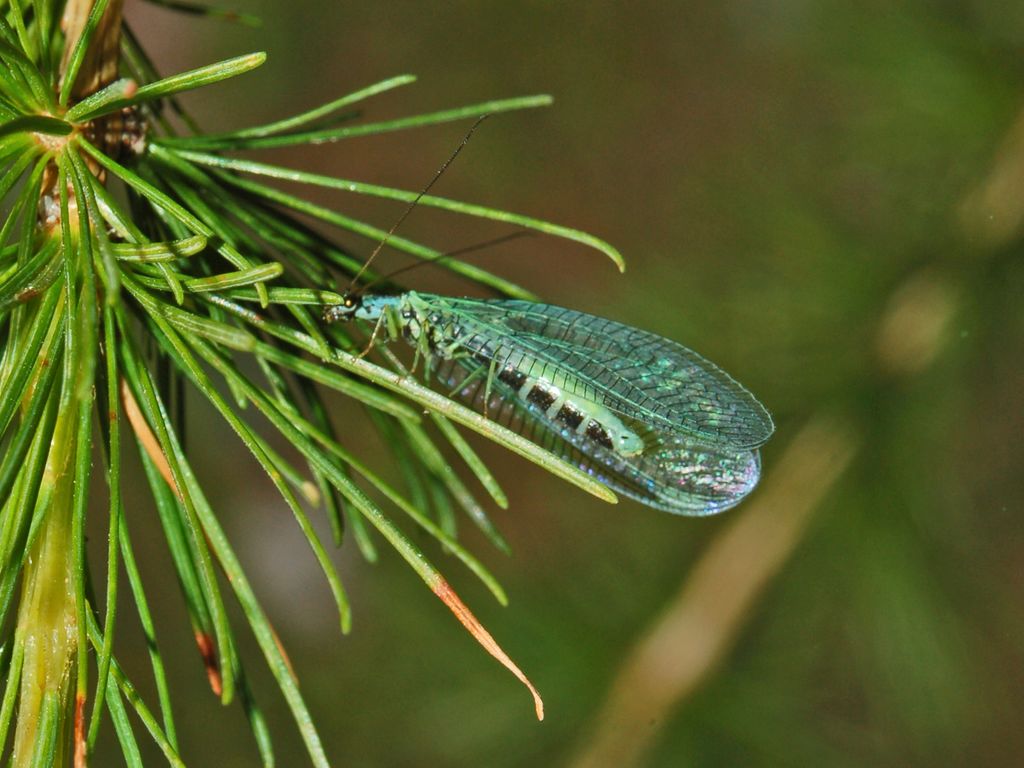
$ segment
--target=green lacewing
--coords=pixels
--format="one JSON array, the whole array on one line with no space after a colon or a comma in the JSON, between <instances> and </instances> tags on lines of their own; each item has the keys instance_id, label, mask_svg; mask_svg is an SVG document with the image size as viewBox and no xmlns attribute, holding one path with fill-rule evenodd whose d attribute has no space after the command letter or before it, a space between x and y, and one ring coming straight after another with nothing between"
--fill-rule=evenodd
<instances>
[{"instance_id":1,"label":"green lacewing","mask_svg":"<svg viewBox=\"0 0 1024 768\"><path fill-rule=\"evenodd\" d=\"M683 515L708 515L734 506L754 488L760 476L759 448L775 431L770 415L752 394L722 370L690 349L657 335L607 319L551 305L520 300L455 298L416 292L365 296L349 291L340 304L329 306L323 316L329 322L359 319L376 323L371 344L383 328L387 341L400 336L415 347L428 369L451 394L596 478L610 488L656 509Z\"/></svg>"}]
</instances>

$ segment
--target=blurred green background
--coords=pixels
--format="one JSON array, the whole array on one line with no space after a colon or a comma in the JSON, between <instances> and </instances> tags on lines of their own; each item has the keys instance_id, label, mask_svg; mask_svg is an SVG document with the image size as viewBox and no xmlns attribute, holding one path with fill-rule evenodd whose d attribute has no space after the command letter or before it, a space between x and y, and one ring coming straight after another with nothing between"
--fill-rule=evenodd
<instances>
[{"instance_id":1,"label":"blurred green background","mask_svg":"<svg viewBox=\"0 0 1024 768\"><path fill-rule=\"evenodd\" d=\"M699 350L745 382L775 414L779 430L764 452L764 486L739 508L713 519L677 519L628 502L606 506L509 454L479 444L511 496L511 508L493 515L515 550L508 559L465 524L465 539L507 586L512 605L502 609L452 560L421 540L463 597L545 696L548 718L538 725L525 691L472 641L448 612L386 546L379 564L364 564L349 541L337 556L354 604L354 632L342 638L326 587L290 515L239 443L197 402L190 447L293 662L335 765L361 766L541 766L1012 765L1024 750L1024 526L1024 271L1020 233L1024 204L1024 4L986 1L900 2L753 0L642 3L346 3L293 0L237 4L264 19L262 30L202 21L129 2L128 19L165 74L257 48L269 51L268 65L248 78L201 91L187 102L207 128L228 128L279 118L392 75L413 72L421 81L367 106L373 119L528 93L551 92L555 106L488 120L436 189L439 194L526 213L590 231L622 249L629 267L621 277L600 255L561 241L534 238L503 245L475 258L551 301L653 330ZM249 766L258 759L240 709L223 710L209 692L155 527L143 574L159 596L158 629L170 652L183 750L194 765ZM469 126L458 124L271 154L272 159L324 173L415 189L426 183ZM402 230L444 250L508 231L420 208ZM252 683L269 714L282 766L308 763L276 688L249 646ZM333 194L316 199L389 226L402 208ZM628 661L665 614L681 618L639 675ZM410 287L459 293L467 288L436 269L410 273ZM153 524L141 495L131 515L138 547ZM381 464L387 456L360 428L347 441ZM120 653L128 668L146 669L142 643ZM693 677L689 685L667 685L682 665ZM354 412L339 404L339 428L356 423ZM373 245L342 240L365 254Z\"/></svg>"}]
</instances>

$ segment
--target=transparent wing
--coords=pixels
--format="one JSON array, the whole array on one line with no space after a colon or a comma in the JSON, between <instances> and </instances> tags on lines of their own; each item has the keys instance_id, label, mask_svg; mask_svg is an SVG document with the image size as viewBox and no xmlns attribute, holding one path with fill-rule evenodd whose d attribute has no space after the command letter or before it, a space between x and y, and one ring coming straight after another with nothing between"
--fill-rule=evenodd
<instances>
[{"instance_id":1,"label":"transparent wing","mask_svg":"<svg viewBox=\"0 0 1024 768\"><path fill-rule=\"evenodd\" d=\"M451 311L468 332L464 342L470 350L504 365L512 364L528 375L548 378L555 384L579 396L600 403L625 418L675 434L705 446L749 450L763 444L775 430L769 413L747 390L718 367L691 350L661 336L606 319L555 306L515 300L479 300L429 296L429 303Z\"/></svg>"},{"instance_id":2,"label":"transparent wing","mask_svg":"<svg viewBox=\"0 0 1024 768\"><path fill-rule=\"evenodd\" d=\"M737 505L756 485L761 471L758 451L702 446L691 440L634 423L630 426L640 431L645 444L644 453L627 458L548 419L543 410L520 399L514 391L499 381L492 381L489 390L479 368L482 364L463 358L459 360L440 360L434 372L438 379L460 399L481 411L486 411L489 418L515 431L550 452L570 462L616 491L662 511L689 516L710 515ZM484 397L489 401L484 409Z\"/></svg>"}]
</instances>

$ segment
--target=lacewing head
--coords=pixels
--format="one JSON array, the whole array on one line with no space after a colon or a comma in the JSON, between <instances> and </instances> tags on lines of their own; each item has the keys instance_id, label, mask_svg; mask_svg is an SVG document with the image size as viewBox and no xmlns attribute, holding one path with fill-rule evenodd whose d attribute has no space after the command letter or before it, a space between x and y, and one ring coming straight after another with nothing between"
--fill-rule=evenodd
<instances>
[{"instance_id":1,"label":"lacewing head","mask_svg":"<svg viewBox=\"0 0 1024 768\"><path fill-rule=\"evenodd\" d=\"M351 291L347 291L343 294L341 303L327 306L324 310L323 315L324 322L346 322L356 317L356 313L363 307L364 300L362 295Z\"/></svg>"}]
</instances>

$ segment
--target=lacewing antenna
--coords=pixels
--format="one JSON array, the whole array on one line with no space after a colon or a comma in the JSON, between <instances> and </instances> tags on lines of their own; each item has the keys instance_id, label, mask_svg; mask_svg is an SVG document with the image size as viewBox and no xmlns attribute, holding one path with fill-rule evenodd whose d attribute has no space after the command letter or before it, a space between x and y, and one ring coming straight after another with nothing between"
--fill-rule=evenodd
<instances>
[{"instance_id":1,"label":"lacewing antenna","mask_svg":"<svg viewBox=\"0 0 1024 768\"><path fill-rule=\"evenodd\" d=\"M361 289L365 291L382 282L389 281L396 276L425 266L436 264L442 260L493 247L509 241L525 237L535 237L536 233L524 230L518 231L443 253L428 259L424 259L397 269L387 274L379 276Z\"/></svg>"},{"instance_id":2,"label":"lacewing antenna","mask_svg":"<svg viewBox=\"0 0 1024 768\"><path fill-rule=\"evenodd\" d=\"M384 237L377 245L366 261L354 276L346 292L351 292L355 284L391 237L402 224L419 202L436 183L465 147L479 126L490 115L486 114L479 117L466 134L459 145L452 154L442 165L431 180L406 208Z\"/></svg>"}]
</instances>

